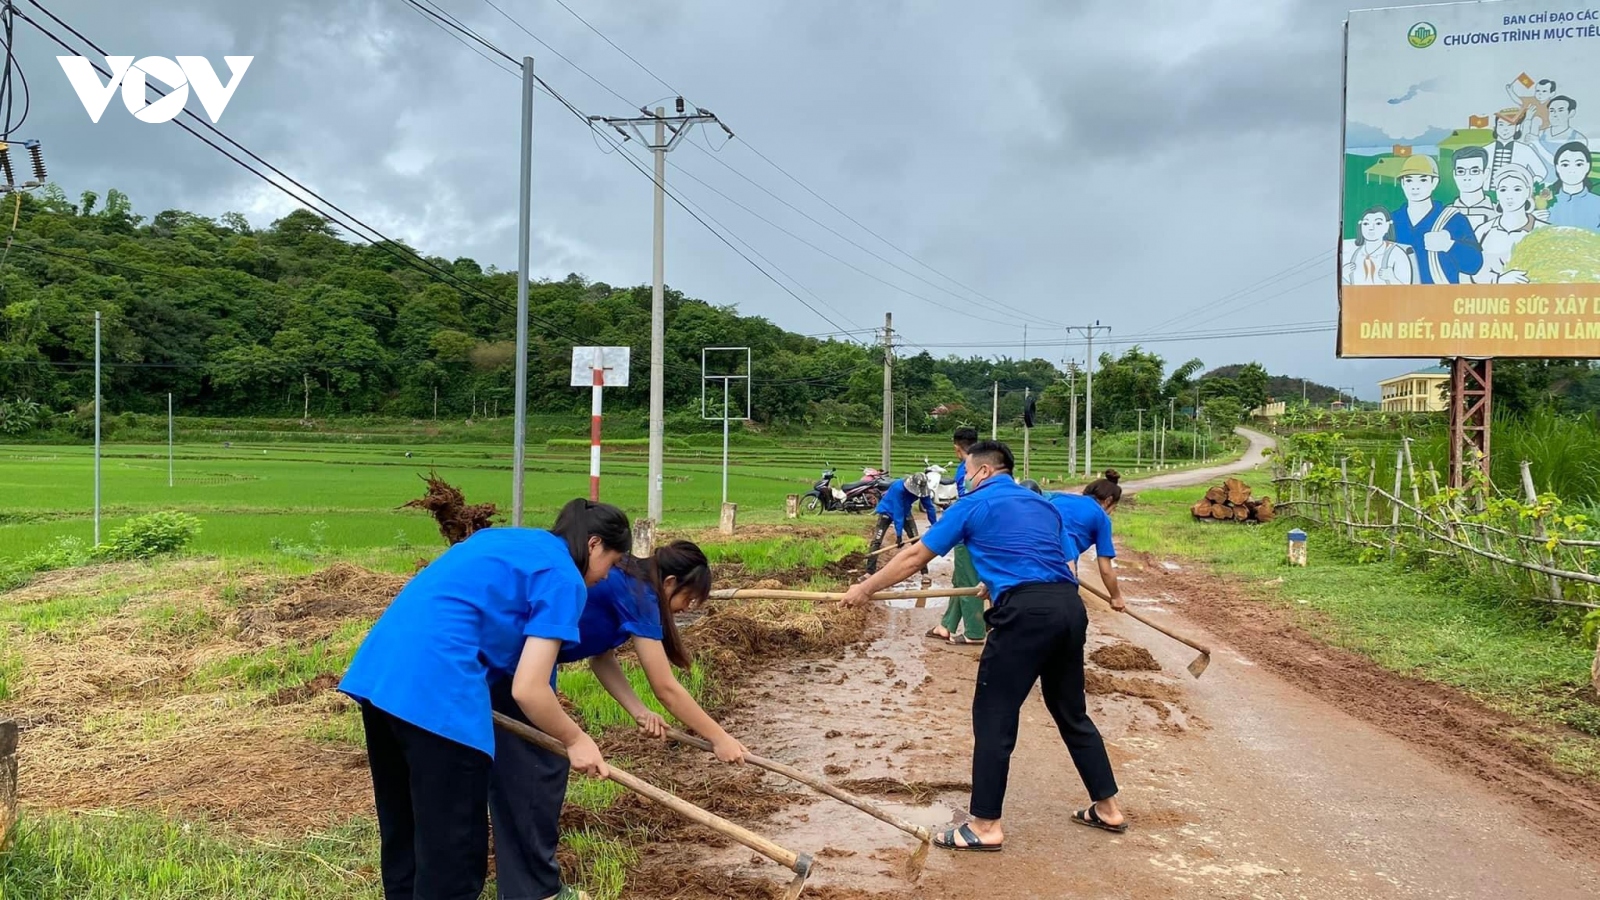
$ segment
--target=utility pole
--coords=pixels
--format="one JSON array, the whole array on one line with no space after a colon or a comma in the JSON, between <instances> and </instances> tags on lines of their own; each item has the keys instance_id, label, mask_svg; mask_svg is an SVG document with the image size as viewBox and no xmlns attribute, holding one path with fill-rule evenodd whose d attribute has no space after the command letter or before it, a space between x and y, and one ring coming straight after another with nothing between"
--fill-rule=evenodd
<instances>
[{"instance_id":1,"label":"utility pole","mask_svg":"<svg viewBox=\"0 0 1600 900\"><path fill-rule=\"evenodd\" d=\"M1196 387L1196 401L1194 417L1194 431L1195 439L1192 456L1193 460L1198 461L1200 457L1200 401L1201 387L1197 382Z\"/></svg>"},{"instance_id":2,"label":"utility pole","mask_svg":"<svg viewBox=\"0 0 1600 900\"><path fill-rule=\"evenodd\" d=\"M881 470L886 473L890 471L891 456L893 395L892 382L893 358L893 346L892 313L886 312L883 339L884 366L883 371L883 409L881 463Z\"/></svg>"},{"instance_id":3,"label":"utility pole","mask_svg":"<svg viewBox=\"0 0 1600 900\"><path fill-rule=\"evenodd\" d=\"M1026 362L1028 359L1027 351L1028 339L1028 325L1024 322L1023 329L1022 354L1022 362Z\"/></svg>"},{"instance_id":4,"label":"utility pole","mask_svg":"<svg viewBox=\"0 0 1600 900\"><path fill-rule=\"evenodd\" d=\"M97 310L94 317L95 333L94 385L94 546L99 547L101 534L101 313Z\"/></svg>"},{"instance_id":5,"label":"utility pole","mask_svg":"<svg viewBox=\"0 0 1600 900\"><path fill-rule=\"evenodd\" d=\"M173 419L173 395L169 391L168 396L169 443L169 488L174 487L173 441L174 434Z\"/></svg>"},{"instance_id":6,"label":"utility pole","mask_svg":"<svg viewBox=\"0 0 1600 900\"><path fill-rule=\"evenodd\" d=\"M526 444L526 421L529 296L528 283L531 234L531 198L532 140L535 78L533 57L524 57L522 61L522 108L518 244L517 311L515 344L514 413L512 477L512 527L520 527L523 521L524 503L524 468Z\"/></svg>"},{"instance_id":7,"label":"utility pole","mask_svg":"<svg viewBox=\"0 0 1600 900\"><path fill-rule=\"evenodd\" d=\"M990 440L998 441L998 381L995 381L993 387L992 414L991 431Z\"/></svg>"},{"instance_id":8,"label":"utility pole","mask_svg":"<svg viewBox=\"0 0 1600 900\"><path fill-rule=\"evenodd\" d=\"M1067 375L1069 388L1069 473L1075 473L1077 469L1077 398L1075 388L1075 378L1077 370L1075 362L1069 362Z\"/></svg>"},{"instance_id":9,"label":"utility pole","mask_svg":"<svg viewBox=\"0 0 1600 900\"><path fill-rule=\"evenodd\" d=\"M1024 446L1023 469L1024 479L1028 479L1030 475L1031 433L1031 428L1027 423L1025 416L1024 427ZM1026 410L1028 401L1031 397L1031 386L1025 387L1024 409Z\"/></svg>"},{"instance_id":10,"label":"utility pole","mask_svg":"<svg viewBox=\"0 0 1600 900\"><path fill-rule=\"evenodd\" d=\"M1084 434L1085 439L1084 474L1086 478L1092 475L1092 377L1096 362L1093 352L1093 343L1096 332L1109 332L1111 327L1100 325L1097 320L1094 324L1080 327L1068 327L1067 332L1081 331L1085 334L1087 345L1086 405Z\"/></svg>"},{"instance_id":11,"label":"utility pole","mask_svg":"<svg viewBox=\"0 0 1600 900\"><path fill-rule=\"evenodd\" d=\"M1138 429L1136 433L1136 468L1142 465L1142 425L1144 408L1137 409L1138 417Z\"/></svg>"},{"instance_id":12,"label":"utility pole","mask_svg":"<svg viewBox=\"0 0 1600 900\"><path fill-rule=\"evenodd\" d=\"M1176 429L1175 408L1176 396L1169 398L1169 415L1167 419L1167 431L1163 436L1162 459L1163 466L1168 461L1165 452L1165 442L1166 436Z\"/></svg>"},{"instance_id":13,"label":"utility pole","mask_svg":"<svg viewBox=\"0 0 1600 900\"><path fill-rule=\"evenodd\" d=\"M734 134L708 110L698 108L691 114L685 114L685 101L679 96L675 104L676 115L667 116L663 107L657 107L653 112L642 107L638 117L615 117L591 116L589 121L604 123L619 132L625 141L636 139L654 154L654 208L650 372L650 391L647 517L657 524L661 522L663 511L662 493L664 460L664 232L666 157L697 124L718 124L731 138ZM653 126L653 139L645 138L644 126Z\"/></svg>"}]
</instances>

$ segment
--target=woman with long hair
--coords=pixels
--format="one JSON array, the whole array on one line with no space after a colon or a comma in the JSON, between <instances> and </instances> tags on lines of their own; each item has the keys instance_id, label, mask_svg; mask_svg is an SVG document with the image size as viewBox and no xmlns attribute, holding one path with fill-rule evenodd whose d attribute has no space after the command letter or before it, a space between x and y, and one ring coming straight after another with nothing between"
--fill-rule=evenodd
<instances>
[{"instance_id":1,"label":"woman with long hair","mask_svg":"<svg viewBox=\"0 0 1600 900\"><path fill-rule=\"evenodd\" d=\"M688 670L694 661L675 624L674 616L704 601L711 589L712 573L704 552L693 542L678 541L657 549L648 560L627 556L600 583L590 588L578 628L579 638L564 642L557 659L564 664L586 660L597 679L648 735L665 739L666 723L637 696L615 655L629 640L656 698L669 713L712 744L716 758L726 763L742 763L746 749L702 709L676 678L672 669ZM562 885L556 857L560 813L568 775L566 760L507 734L497 741L490 796L495 846L498 895L503 900L577 899L582 894ZM494 689L495 709L520 719L520 709L502 684Z\"/></svg>"},{"instance_id":2,"label":"woman with long hair","mask_svg":"<svg viewBox=\"0 0 1600 900\"><path fill-rule=\"evenodd\" d=\"M409 581L363 639L339 687L361 706L380 836L381 874L385 897L477 900L486 880L488 837L485 815L497 742L489 685L501 681L511 702L529 723L564 743L573 768L599 778L609 771L596 743L563 711L554 691L556 662L565 642L577 641L588 588L603 582L632 546L628 517L616 507L579 499L564 506L551 529L495 528L481 530L448 550ZM556 785L516 785L518 791L556 793ZM566 789L563 781L554 802L558 809Z\"/></svg>"}]
</instances>

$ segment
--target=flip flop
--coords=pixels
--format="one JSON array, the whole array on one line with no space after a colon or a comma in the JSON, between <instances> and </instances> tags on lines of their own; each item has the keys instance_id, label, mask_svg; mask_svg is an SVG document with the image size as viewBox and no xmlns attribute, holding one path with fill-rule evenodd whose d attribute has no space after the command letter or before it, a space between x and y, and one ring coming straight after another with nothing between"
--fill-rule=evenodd
<instances>
[{"instance_id":1,"label":"flip flop","mask_svg":"<svg viewBox=\"0 0 1600 900\"><path fill-rule=\"evenodd\" d=\"M943 635L939 634L936 628L930 628L924 635L925 638L941 641L950 641L953 637L947 634Z\"/></svg>"},{"instance_id":2,"label":"flip flop","mask_svg":"<svg viewBox=\"0 0 1600 900\"><path fill-rule=\"evenodd\" d=\"M986 844L979 837L968 825L964 824L956 828L951 828L940 834L934 836L933 841L934 846L955 851L998 852L1003 849L1003 844ZM956 844L956 837L958 833L965 844Z\"/></svg>"},{"instance_id":3,"label":"flip flop","mask_svg":"<svg viewBox=\"0 0 1600 900\"><path fill-rule=\"evenodd\" d=\"M1077 811L1072 814L1072 819L1079 824L1108 831L1113 833L1120 834L1126 833L1129 828L1127 821L1117 825L1106 823L1098 814L1096 808L1092 805L1086 809Z\"/></svg>"},{"instance_id":4,"label":"flip flop","mask_svg":"<svg viewBox=\"0 0 1600 900\"><path fill-rule=\"evenodd\" d=\"M986 641L981 639L971 639L963 633L958 635L952 635L949 639L949 643L957 645L976 646L983 646Z\"/></svg>"}]
</instances>

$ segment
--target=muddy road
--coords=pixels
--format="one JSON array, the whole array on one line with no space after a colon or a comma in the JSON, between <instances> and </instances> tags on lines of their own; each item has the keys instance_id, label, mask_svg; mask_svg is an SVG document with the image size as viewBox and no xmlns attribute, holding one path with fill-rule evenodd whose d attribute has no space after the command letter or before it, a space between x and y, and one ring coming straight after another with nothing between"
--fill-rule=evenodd
<instances>
[{"instance_id":1,"label":"muddy road","mask_svg":"<svg viewBox=\"0 0 1600 900\"><path fill-rule=\"evenodd\" d=\"M818 854L813 884L831 896L1029 898L1296 898L1300 900L1530 896L1550 900L1600 897L1600 857L1592 842L1600 827L1600 786L1549 770L1518 742L1515 725L1461 694L1381 670L1363 659L1317 644L1275 611L1178 562L1146 558L1121 560L1125 592L1141 609L1212 642L1213 664L1198 682L1183 670L1194 654L1091 598L1090 708L1108 743L1133 829L1121 837L1073 825L1068 816L1088 801L1037 690L1025 706L1007 804L1007 848L1000 854L933 852L916 881L904 874L915 840L837 803L792 804L763 827L776 841ZM962 821L970 775L970 705L979 651L923 639L941 609L892 608L875 639L834 659L793 663L764 674L733 726L751 747L883 800L900 816L934 827ZM752 878L777 877L743 851L708 851L702 864ZM1223 473L1210 470L1171 479L1204 482ZM946 559L934 577L948 584Z\"/></svg>"}]
</instances>

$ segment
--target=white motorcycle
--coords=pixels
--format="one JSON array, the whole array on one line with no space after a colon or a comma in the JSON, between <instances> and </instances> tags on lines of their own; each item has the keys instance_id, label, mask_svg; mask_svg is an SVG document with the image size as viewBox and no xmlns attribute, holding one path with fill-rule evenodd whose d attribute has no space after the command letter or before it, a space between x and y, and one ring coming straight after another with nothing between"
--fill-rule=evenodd
<instances>
[{"instance_id":1,"label":"white motorcycle","mask_svg":"<svg viewBox=\"0 0 1600 900\"><path fill-rule=\"evenodd\" d=\"M935 486L933 495L936 506L942 510L947 508L957 500L958 490L954 477L946 474L946 467L934 464L925 457L925 473L929 485Z\"/></svg>"}]
</instances>

